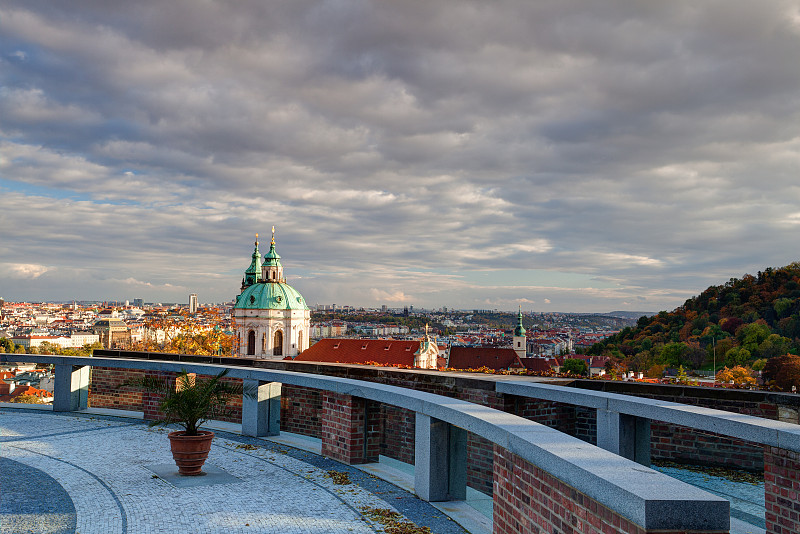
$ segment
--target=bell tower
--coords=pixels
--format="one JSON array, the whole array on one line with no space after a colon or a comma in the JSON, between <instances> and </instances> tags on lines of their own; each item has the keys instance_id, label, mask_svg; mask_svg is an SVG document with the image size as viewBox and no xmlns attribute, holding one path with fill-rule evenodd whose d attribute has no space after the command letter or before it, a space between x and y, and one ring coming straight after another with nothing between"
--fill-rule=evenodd
<instances>
[{"instance_id":1,"label":"bell tower","mask_svg":"<svg viewBox=\"0 0 800 534\"><path fill-rule=\"evenodd\" d=\"M525 358L527 350L527 342L526 331L522 323L522 316L521 307L519 307L518 324L514 330L513 339L513 347L519 358Z\"/></svg>"}]
</instances>

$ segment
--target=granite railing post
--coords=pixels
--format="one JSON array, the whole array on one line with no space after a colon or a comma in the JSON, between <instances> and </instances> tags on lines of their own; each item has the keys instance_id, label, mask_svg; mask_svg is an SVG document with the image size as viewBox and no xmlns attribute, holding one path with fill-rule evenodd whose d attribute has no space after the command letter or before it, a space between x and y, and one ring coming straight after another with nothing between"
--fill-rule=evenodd
<instances>
[{"instance_id":1,"label":"granite railing post","mask_svg":"<svg viewBox=\"0 0 800 534\"><path fill-rule=\"evenodd\" d=\"M650 466L650 420L648 419L597 408L597 446L646 466Z\"/></svg>"},{"instance_id":2,"label":"granite railing post","mask_svg":"<svg viewBox=\"0 0 800 534\"><path fill-rule=\"evenodd\" d=\"M467 435L466 431L442 421L416 412L415 435L415 491L420 498L427 501L466 500L467 450Z\"/></svg>"},{"instance_id":3,"label":"granite railing post","mask_svg":"<svg viewBox=\"0 0 800 534\"><path fill-rule=\"evenodd\" d=\"M76 366L65 364L55 364L53 410L58 412L75 411L85 410L88 406L89 376L90 366Z\"/></svg>"},{"instance_id":4,"label":"granite railing post","mask_svg":"<svg viewBox=\"0 0 800 534\"><path fill-rule=\"evenodd\" d=\"M249 390L252 393L243 395L241 420L242 428L242 434L255 437L260 436L276 436L280 434L280 411L281 383L275 382L265 382L257 380L243 379L243 387L246 394Z\"/></svg>"}]
</instances>

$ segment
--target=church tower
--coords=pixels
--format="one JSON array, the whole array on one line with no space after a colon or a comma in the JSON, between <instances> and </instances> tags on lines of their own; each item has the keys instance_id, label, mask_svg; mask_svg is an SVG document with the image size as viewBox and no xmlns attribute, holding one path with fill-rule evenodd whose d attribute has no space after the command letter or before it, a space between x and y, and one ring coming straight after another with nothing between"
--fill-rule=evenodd
<instances>
[{"instance_id":1,"label":"church tower","mask_svg":"<svg viewBox=\"0 0 800 534\"><path fill-rule=\"evenodd\" d=\"M429 329L427 324L426 324L424 336L420 343L419 349L414 355L414 367L426 369L437 369L437 365L439 352L436 340L429 335Z\"/></svg>"},{"instance_id":2,"label":"church tower","mask_svg":"<svg viewBox=\"0 0 800 534\"><path fill-rule=\"evenodd\" d=\"M251 262L245 273L242 283L241 293L237 296L233 311L233 325L238 341L238 350L233 350L239 357L266 359L282 359L288 356L293 358L309 346L310 311L303 298L295 289L286 283L281 262L275 248L274 227L269 252L264 256L262 264L257 233Z\"/></svg>"},{"instance_id":3,"label":"church tower","mask_svg":"<svg viewBox=\"0 0 800 534\"><path fill-rule=\"evenodd\" d=\"M519 307L518 324L514 330L513 341L513 347L519 358L525 358L527 350L527 342L526 331L522 323L522 316L521 307Z\"/></svg>"}]
</instances>

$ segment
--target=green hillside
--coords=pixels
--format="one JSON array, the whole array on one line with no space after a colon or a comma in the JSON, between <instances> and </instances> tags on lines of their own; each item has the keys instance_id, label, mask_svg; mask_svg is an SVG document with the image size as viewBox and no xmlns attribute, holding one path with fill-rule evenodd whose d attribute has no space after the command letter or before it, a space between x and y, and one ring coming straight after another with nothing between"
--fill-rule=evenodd
<instances>
[{"instance_id":1,"label":"green hillside","mask_svg":"<svg viewBox=\"0 0 800 534\"><path fill-rule=\"evenodd\" d=\"M635 371L648 371L656 375L660 366L710 369L716 353L716 367L742 365L759 369L771 358L789 353L800 354L800 261L781 268L768 268L754 276L748 274L739 279L732 278L723 285L710 287L672 312L663 311L653 316L640 318L635 327L626 328L617 334L591 347L588 353L611 355L615 362Z\"/></svg>"}]
</instances>

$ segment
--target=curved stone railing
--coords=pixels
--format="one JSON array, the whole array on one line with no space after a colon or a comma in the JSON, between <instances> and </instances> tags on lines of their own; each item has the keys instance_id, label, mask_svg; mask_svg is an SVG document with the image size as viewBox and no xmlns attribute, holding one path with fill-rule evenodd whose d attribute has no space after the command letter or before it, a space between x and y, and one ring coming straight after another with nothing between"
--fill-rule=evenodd
<instances>
[{"instance_id":1,"label":"curved stone railing","mask_svg":"<svg viewBox=\"0 0 800 534\"><path fill-rule=\"evenodd\" d=\"M628 442L637 439L635 435L626 431L626 422L620 422L620 416L628 416L647 421L654 420L670 423L800 453L800 425L714 409L659 400L633 397L629 395L561 387L547 384L500 380L496 381L495 390L500 393L532 398L598 409L598 446L619 454L636 449L636 445Z\"/></svg>"},{"instance_id":2,"label":"curved stone railing","mask_svg":"<svg viewBox=\"0 0 800 534\"><path fill-rule=\"evenodd\" d=\"M535 529L563 531L565 525L579 532L670 532L717 533L729 531L729 502L643 466L631 460L519 416L469 402L395 386L357 380L289 371L223 366L210 364L129 359L1 354L0 362L30 362L55 365L54 411L75 411L85 408L89 366L171 373L183 371L212 376L227 367L229 375L259 389L256 398L243 398L242 432L249 435L269 435L278 431L273 382L324 390L322 453L346 461L353 450L366 447L363 410L366 401L380 402L412 411L416 414L415 459L415 491L424 500L437 501L464 497L466 489L466 432L471 432L495 444L494 532L529 532ZM635 411L621 399L605 405L594 392L582 392L602 409ZM498 381L497 387L517 396L530 391ZM579 395L570 389L570 403Z\"/></svg>"}]
</instances>

